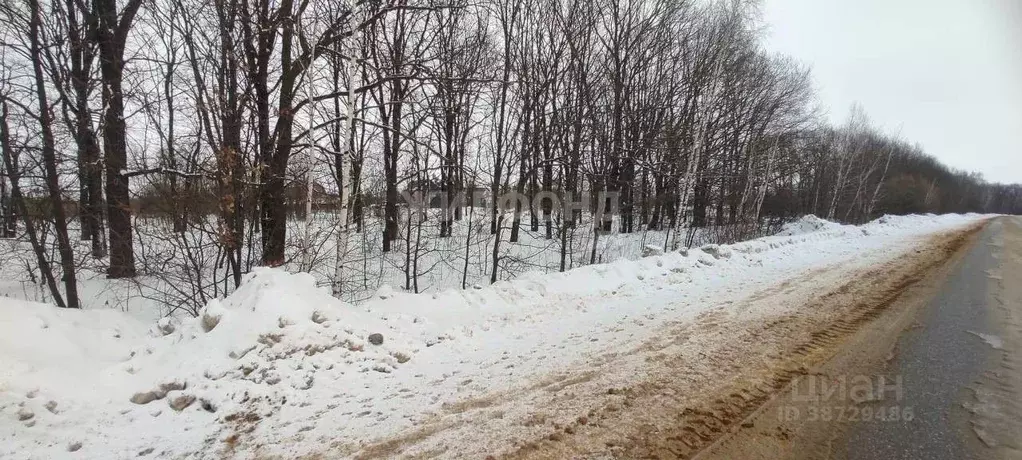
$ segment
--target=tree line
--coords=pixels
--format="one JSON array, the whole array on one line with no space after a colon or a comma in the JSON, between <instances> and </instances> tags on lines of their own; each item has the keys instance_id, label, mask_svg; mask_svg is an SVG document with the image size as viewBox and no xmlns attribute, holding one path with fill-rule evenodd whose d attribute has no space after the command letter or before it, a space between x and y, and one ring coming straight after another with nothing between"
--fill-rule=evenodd
<instances>
[{"instance_id":1,"label":"tree line","mask_svg":"<svg viewBox=\"0 0 1022 460\"><path fill-rule=\"evenodd\" d=\"M809 69L796 60L764 51L756 1L602 0L212 0L1 0L0 143L3 156L0 204L0 237L23 239L34 251L38 271L58 306L78 307L76 272L83 264L79 241L110 278L134 278L139 244L141 210L159 206L175 235L201 231L211 239L226 292L255 264L277 266L301 256L309 266L308 248L288 254L289 220L304 218L307 237L315 210L330 209L340 256L351 232L367 231L366 220L380 216L378 240L384 253L412 245L412 213L406 213L403 192L425 192L443 197L436 238L448 238L466 213L486 213L493 247L491 282L497 279L499 245L517 242L523 229L564 241L572 231L592 232L592 263L600 235L651 230L666 232L664 246L691 245L698 231L712 231L718 241L729 242L760 234L764 227L811 213L836 221L862 223L884 213L957 212L1022 213L1022 187L985 183L980 176L947 168L910 143L874 127L858 107L841 126L829 126L816 109ZM517 203L506 213L495 196L512 191L525 196L585 197L589 212L560 213L549 201ZM456 198L482 189L492 197L479 211ZM334 283L345 275L338 256Z\"/></svg>"}]
</instances>

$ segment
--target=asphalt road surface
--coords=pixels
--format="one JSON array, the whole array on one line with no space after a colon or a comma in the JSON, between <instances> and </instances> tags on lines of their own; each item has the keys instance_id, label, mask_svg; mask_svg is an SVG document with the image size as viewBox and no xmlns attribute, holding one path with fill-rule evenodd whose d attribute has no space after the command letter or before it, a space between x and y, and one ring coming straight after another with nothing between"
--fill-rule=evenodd
<instances>
[{"instance_id":1,"label":"asphalt road surface","mask_svg":"<svg viewBox=\"0 0 1022 460\"><path fill-rule=\"evenodd\" d=\"M1022 273L1019 269L1019 236L1022 218L1001 218L989 224L920 316L918 326L906 332L899 341L898 351L887 374L895 402L887 407L910 409L911 416L879 423L857 423L847 437L849 459L949 459L1022 458L1019 442L1022 437L1019 403L1022 397L1019 393L1018 343L1020 303L1016 292L1006 292L1005 283L1022 284Z\"/></svg>"},{"instance_id":2,"label":"asphalt road surface","mask_svg":"<svg viewBox=\"0 0 1022 460\"><path fill-rule=\"evenodd\" d=\"M979 232L961 235L960 244L946 246L948 257L933 265L922 265L914 280L894 289L890 299L879 302L863 297L862 304L871 304L871 320L858 323L848 335L837 338L826 334L829 356L810 363L791 384L694 458L701 459L850 459L861 460L918 459L1022 459L1022 216L991 219ZM892 273L851 279L850 286L883 286Z\"/></svg>"}]
</instances>

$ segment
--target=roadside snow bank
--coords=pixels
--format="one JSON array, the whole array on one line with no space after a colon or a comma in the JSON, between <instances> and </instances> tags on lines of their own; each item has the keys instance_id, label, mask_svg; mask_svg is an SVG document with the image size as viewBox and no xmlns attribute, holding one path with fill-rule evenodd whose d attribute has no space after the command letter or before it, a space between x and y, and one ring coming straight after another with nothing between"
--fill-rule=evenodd
<instances>
[{"instance_id":1,"label":"roadside snow bank","mask_svg":"<svg viewBox=\"0 0 1022 460\"><path fill-rule=\"evenodd\" d=\"M776 235L785 236L791 236L815 232L823 230L839 228L842 225L818 217L811 214L802 217L795 221L783 225L782 230Z\"/></svg>"},{"instance_id":2,"label":"roadside snow bank","mask_svg":"<svg viewBox=\"0 0 1022 460\"><path fill-rule=\"evenodd\" d=\"M82 393L75 396L87 396L88 392L80 392L77 378L95 373L98 368L124 361L127 357L126 348L141 341L146 335L147 326L117 311L109 310L84 311L75 309L61 309L45 304L2 298L0 304L0 391L27 392L41 390L71 393Z\"/></svg>"},{"instance_id":3,"label":"roadside snow bank","mask_svg":"<svg viewBox=\"0 0 1022 460\"><path fill-rule=\"evenodd\" d=\"M389 373L408 361L424 345L408 339L385 322L332 297L325 289L317 287L314 278L307 273L291 274L278 269L258 268L247 276L240 288L222 301L211 300L197 318L192 318L179 325L161 325L161 331L172 331L133 353L133 358L121 366L125 371L152 383L132 395L131 402L143 405L166 398L173 410L182 411L198 401L205 412L235 414L257 411L264 417L274 412L274 406L311 388L320 380L330 382L346 380L346 374L372 372Z\"/></svg>"},{"instance_id":4,"label":"roadside snow bank","mask_svg":"<svg viewBox=\"0 0 1022 460\"><path fill-rule=\"evenodd\" d=\"M223 300L211 300L198 317L146 327L115 311L61 311L48 306L0 299L0 439L1 458L49 458L65 456L73 447L75 458L182 457L194 453L241 457L314 455L326 444L356 445L403 431L458 406L458 401L521 387L525 382L630 347L651 337L662 324L687 321L715 306L732 302L818 266L877 261L917 244L918 238L975 223L985 216L886 216L863 226L840 225L810 216L786 227L780 234L731 245L713 245L611 263L581 267L564 273L529 273L511 282L419 295L380 289L375 298L357 307L335 299L309 275L262 268L247 276L241 288Z\"/></svg>"},{"instance_id":5,"label":"roadside snow bank","mask_svg":"<svg viewBox=\"0 0 1022 460\"><path fill-rule=\"evenodd\" d=\"M190 318L179 326L172 326L173 332L152 342L126 364L137 373L152 372L165 375L200 376L213 380L229 377L273 385L287 379L292 386L306 386L305 379L295 377L293 372L280 373L274 366L277 361L299 358L312 368L340 364L349 365L359 371L390 372L422 345L411 342L385 322L332 297L324 288L317 287L314 278L307 273L291 274L280 270L260 267L246 277L238 290L223 300L211 300L197 318ZM368 343L371 334L379 334L386 340L376 345Z\"/></svg>"},{"instance_id":6,"label":"roadside snow bank","mask_svg":"<svg viewBox=\"0 0 1022 460\"><path fill-rule=\"evenodd\" d=\"M47 304L0 298L0 447L0 458L59 458L58 454L41 452L49 447L66 456L68 450L80 449L83 430L78 428L96 423L95 413L108 407L110 395L120 396L128 390L122 378L107 379L104 370L118 365L129 358L128 349L146 341L148 326L123 313L113 310L94 310L60 309Z\"/></svg>"}]
</instances>

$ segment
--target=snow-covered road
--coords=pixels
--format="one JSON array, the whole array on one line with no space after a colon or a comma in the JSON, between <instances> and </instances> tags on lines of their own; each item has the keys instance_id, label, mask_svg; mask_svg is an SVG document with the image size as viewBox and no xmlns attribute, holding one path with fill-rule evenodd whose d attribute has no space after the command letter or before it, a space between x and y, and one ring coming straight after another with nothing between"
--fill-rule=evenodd
<instances>
[{"instance_id":1,"label":"snow-covered road","mask_svg":"<svg viewBox=\"0 0 1022 460\"><path fill-rule=\"evenodd\" d=\"M813 297L840 287L851 277L883 266L895 273L903 260L933 245L936 238L977 225L986 215L886 217L858 228L808 218L788 226L782 234L727 246L714 246L576 269L565 273L527 275L513 281L461 291L414 295L382 288L375 298L357 307L333 299L307 275L264 269L255 271L237 293L207 306L201 318L146 326L114 311L60 311L44 305L0 299L0 458L177 458L192 454L197 458L319 458L420 456L484 458L489 455L516 455L539 448L538 443L556 444L580 431L607 430L611 412L635 412L629 393L641 392L676 401L701 388L735 384L713 378L734 369L754 367L770 349L753 326L807 314L806 306L827 309ZM629 430L642 430L642 416L631 416Z\"/></svg>"}]
</instances>

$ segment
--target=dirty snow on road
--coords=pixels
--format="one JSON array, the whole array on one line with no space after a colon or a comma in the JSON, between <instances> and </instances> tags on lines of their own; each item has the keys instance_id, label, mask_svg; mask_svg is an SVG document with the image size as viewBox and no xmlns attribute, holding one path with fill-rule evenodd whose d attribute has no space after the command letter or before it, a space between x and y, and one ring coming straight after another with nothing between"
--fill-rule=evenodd
<instances>
[{"instance_id":1,"label":"dirty snow on road","mask_svg":"<svg viewBox=\"0 0 1022 460\"><path fill-rule=\"evenodd\" d=\"M778 235L730 245L717 245L586 267L555 274L531 274L489 286L427 294L408 294L385 288L358 307L332 298L310 275L259 268L228 298L211 301L198 318L145 324L114 310L64 311L42 304L0 298L0 458L79 458L83 459L213 457L270 458L371 456L384 440L389 453L456 454L501 453L501 442L514 438L533 399L518 396L539 384L562 380L568 370L584 371L608 356L647 341L666 325L690 322L703 312L745 299L758 291L824 267L861 268L893 258L932 234L966 228L987 215L886 217L862 226L841 226L811 216L789 225ZM487 445L458 446L460 442L490 440ZM614 378L627 380L632 370L624 369ZM404 452L400 444L412 441L417 445Z\"/></svg>"}]
</instances>

